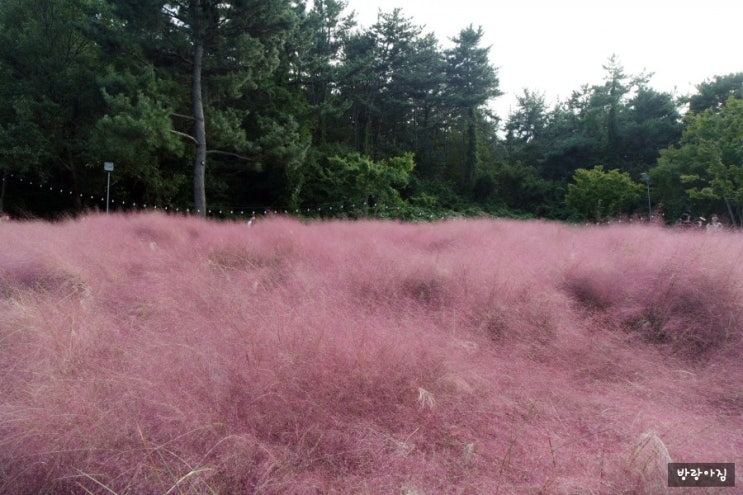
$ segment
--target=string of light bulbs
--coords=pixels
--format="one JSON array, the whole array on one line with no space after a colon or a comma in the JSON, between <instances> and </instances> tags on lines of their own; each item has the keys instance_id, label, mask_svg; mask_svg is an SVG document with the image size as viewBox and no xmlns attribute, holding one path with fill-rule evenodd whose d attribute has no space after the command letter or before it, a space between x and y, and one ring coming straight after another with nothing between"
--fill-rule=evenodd
<instances>
[{"instance_id":1,"label":"string of light bulbs","mask_svg":"<svg viewBox=\"0 0 743 495\"><path fill-rule=\"evenodd\" d=\"M371 204L367 202L355 203L333 202L315 206L280 210L265 206L215 207L207 209L206 216L232 217L247 218L259 215L266 216L276 214L311 217L321 215L337 216L342 215L352 215L356 217L384 218L391 217L403 210L411 211L411 207L402 207L395 205ZM14 173L10 173L1 179L4 183L9 179L42 191L72 198L76 196L81 200L92 201L95 205L105 207L106 203L106 198L100 195L80 192L76 194L72 190L47 184L43 181L29 179ZM110 198L109 206L115 208L149 210L188 215L193 214L201 214L200 210L169 205L162 205L132 202ZM448 216L418 209L416 217L422 220L435 220L447 218Z\"/></svg>"}]
</instances>

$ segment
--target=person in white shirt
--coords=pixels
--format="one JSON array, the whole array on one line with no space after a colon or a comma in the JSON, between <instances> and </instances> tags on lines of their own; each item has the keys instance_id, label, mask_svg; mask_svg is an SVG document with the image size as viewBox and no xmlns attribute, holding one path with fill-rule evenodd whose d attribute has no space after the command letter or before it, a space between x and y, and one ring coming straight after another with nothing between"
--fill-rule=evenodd
<instances>
[{"instance_id":1,"label":"person in white shirt","mask_svg":"<svg viewBox=\"0 0 743 495\"><path fill-rule=\"evenodd\" d=\"M711 218L711 222L706 225L706 230L709 231L717 231L722 230L723 226L721 222L720 223L719 218L718 216L713 214Z\"/></svg>"}]
</instances>

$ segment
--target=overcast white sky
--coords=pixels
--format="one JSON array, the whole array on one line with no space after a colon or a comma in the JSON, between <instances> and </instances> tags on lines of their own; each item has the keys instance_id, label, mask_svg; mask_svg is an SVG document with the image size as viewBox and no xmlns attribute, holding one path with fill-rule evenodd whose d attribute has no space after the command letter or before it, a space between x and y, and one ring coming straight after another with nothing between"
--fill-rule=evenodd
<instances>
[{"instance_id":1,"label":"overcast white sky","mask_svg":"<svg viewBox=\"0 0 743 495\"><path fill-rule=\"evenodd\" d=\"M629 0L608 2L599 0L513 0L509 2L481 0L348 0L347 12L356 11L359 24L366 28L376 21L378 11L391 12L397 7L416 24L424 26L424 32L434 32L444 48L450 46L449 39L471 24L484 30L484 46L491 46L490 59L493 66L497 67L501 91L507 94L496 99L493 106L503 119L515 105L515 97L526 88L545 94L548 103L567 98L584 84L601 84L605 73L602 67L614 53L628 74L655 73L649 85L659 91L687 94L694 91L694 86L714 76L743 71L743 3L739 0L704 0L691 3L686 0Z\"/></svg>"}]
</instances>

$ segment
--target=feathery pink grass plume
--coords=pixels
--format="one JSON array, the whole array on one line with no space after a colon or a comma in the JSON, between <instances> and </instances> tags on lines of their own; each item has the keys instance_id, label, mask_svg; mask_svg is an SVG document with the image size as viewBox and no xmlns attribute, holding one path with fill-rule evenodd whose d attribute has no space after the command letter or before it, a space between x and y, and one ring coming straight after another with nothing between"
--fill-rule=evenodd
<instances>
[{"instance_id":1,"label":"feathery pink grass plume","mask_svg":"<svg viewBox=\"0 0 743 495\"><path fill-rule=\"evenodd\" d=\"M0 227L0 494L79 493L112 494L229 493L296 494L335 493L608 494L665 493L666 462L740 462L743 449L743 409L740 326L743 295L740 239L737 234L701 235L638 227L575 228L554 223L480 220L416 224L372 221L304 223L276 216L247 229L244 225L148 214L144 215L95 215L61 223L11 223Z\"/></svg>"}]
</instances>

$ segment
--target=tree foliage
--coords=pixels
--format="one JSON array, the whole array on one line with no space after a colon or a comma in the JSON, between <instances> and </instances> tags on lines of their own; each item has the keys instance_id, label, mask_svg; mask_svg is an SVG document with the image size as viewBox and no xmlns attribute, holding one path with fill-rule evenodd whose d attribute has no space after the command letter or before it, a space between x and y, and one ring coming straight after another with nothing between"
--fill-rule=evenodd
<instances>
[{"instance_id":1,"label":"tree foliage","mask_svg":"<svg viewBox=\"0 0 743 495\"><path fill-rule=\"evenodd\" d=\"M461 123L465 140L465 152L462 158L463 166L463 184L465 191L471 191L474 186L476 174L480 161L478 145L479 138L478 125L480 110L489 100L502 94L498 88L499 82L496 71L490 63L488 56L490 48L481 46L483 31L481 27L476 30L471 25L460 31L459 36L452 39L454 46L446 52L446 95L455 111L454 115Z\"/></svg>"},{"instance_id":2,"label":"tree foliage","mask_svg":"<svg viewBox=\"0 0 743 495\"><path fill-rule=\"evenodd\" d=\"M5 178L14 174L36 181L52 182L70 194L53 198L26 194L3 181L0 206L31 214L48 214L102 206L95 198L106 184L100 165L106 160L117 163L111 182L119 205L154 204L198 210L297 209L339 202L386 203L464 212L542 216L565 219L576 213L564 203L571 179L598 163L634 180L650 172L654 200L674 214L682 209L718 209L739 222L737 158L731 155L736 140L722 133L716 143L720 151L695 151L699 159L685 158L691 137L680 142L682 128L697 136L704 126L719 132L733 124L711 124L680 116L684 104L701 120L725 113L722 102L741 99L741 74L720 75L697 86L698 93L680 98L651 89L651 74L626 74L617 56L607 59L604 80L577 88L567 99L548 105L540 91L525 88L510 116L495 115L489 105L501 95L498 72L490 61L499 55L483 44L484 30L469 25L444 44L399 9L381 13L370 27L358 27L344 0L32 0L0 3L0 94L6 104L0 110L0 170ZM593 203L587 218L604 217L615 209Z\"/></svg>"},{"instance_id":3,"label":"tree foliage","mask_svg":"<svg viewBox=\"0 0 743 495\"><path fill-rule=\"evenodd\" d=\"M604 166L598 165L591 169L576 169L573 179L574 183L569 184L565 200L568 206L572 208L584 219L600 222L623 213L628 213L637 207L643 187L632 180L628 173L615 169L604 171Z\"/></svg>"},{"instance_id":4,"label":"tree foliage","mask_svg":"<svg viewBox=\"0 0 743 495\"><path fill-rule=\"evenodd\" d=\"M315 168L313 176L309 181L308 192L316 204L335 205L339 212L343 206L348 211L354 208L365 209L378 204L387 207L400 207L403 203L400 191L408 184L415 165L412 153L379 161L375 161L368 157L354 152L344 156L337 155L328 157Z\"/></svg>"},{"instance_id":5,"label":"tree foliage","mask_svg":"<svg viewBox=\"0 0 743 495\"><path fill-rule=\"evenodd\" d=\"M710 79L702 82L696 86L697 93L692 95L688 98L689 110L694 113L700 113L708 109L720 109L727 101L731 97L738 99L743 98L743 72L724 75L717 75Z\"/></svg>"},{"instance_id":6,"label":"tree foliage","mask_svg":"<svg viewBox=\"0 0 743 495\"><path fill-rule=\"evenodd\" d=\"M678 168L681 181L687 186L687 192L691 198L701 200L722 201L732 223L741 226L743 221L743 100L731 97L721 109L710 108L699 114L692 114L688 120L679 147L664 149L660 163L664 166Z\"/></svg>"},{"instance_id":7,"label":"tree foliage","mask_svg":"<svg viewBox=\"0 0 743 495\"><path fill-rule=\"evenodd\" d=\"M167 130L187 140L193 147L193 172L194 210L206 215L206 164L208 155L223 155L249 160L253 145L245 129L245 113L238 110L247 91L256 87L270 76L278 66L280 51L288 33L293 27L294 17L288 1L241 0L237 1L181 0L172 1L156 0L109 0L113 8L114 23L119 29L99 31L117 62L117 74L141 73L143 64L145 71L154 71L155 83L149 86L150 94L142 95L137 88L128 87L129 93L136 92L137 102L124 107L125 97L109 99L115 104L119 102L118 114L129 114L118 122L119 127L127 122L132 124L131 133L149 129L159 134ZM207 141L207 128L213 139ZM163 118L168 113L171 119Z\"/></svg>"},{"instance_id":8,"label":"tree foliage","mask_svg":"<svg viewBox=\"0 0 743 495\"><path fill-rule=\"evenodd\" d=\"M0 2L0 96L4 103L0 109L0 167L5 171L22 172L47 179L52 179L77 192L81 187L79 182L83 167L93 158L88 142L96 121L101 102L96 83L97 68L103 63L98 47L86 37L84 28L93 2L88 0L31 0L22 2Z\"/></svg>"}]
</instances>

